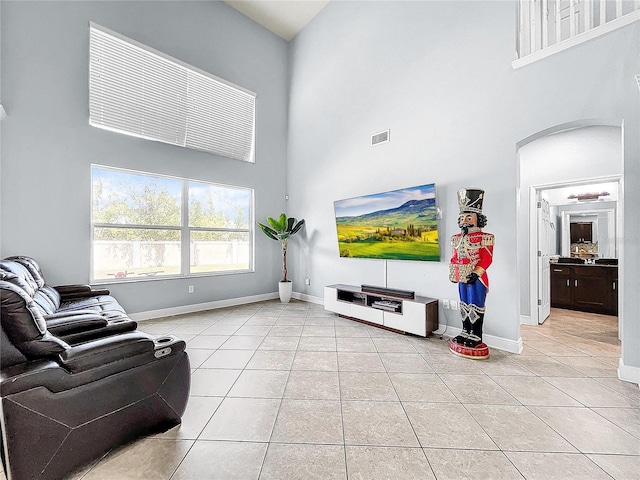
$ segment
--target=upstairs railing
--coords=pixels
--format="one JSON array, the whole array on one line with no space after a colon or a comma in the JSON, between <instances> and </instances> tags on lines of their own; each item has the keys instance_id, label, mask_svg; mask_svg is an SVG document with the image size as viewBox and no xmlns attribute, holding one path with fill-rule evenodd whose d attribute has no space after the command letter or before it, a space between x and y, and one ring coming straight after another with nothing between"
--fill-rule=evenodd
<instances>
[{"instance_id":1,"label":"upstairs railing","mask_svg":"<svg viewBox=\"0 0 640 480\"><path fill-rule=\"evenodd\" d=\"M518 59L514 63L514 67L526 64L589 39L640 19L640 0L518 0L518 24L517 47Z\"/></svg>"}]
</instances>

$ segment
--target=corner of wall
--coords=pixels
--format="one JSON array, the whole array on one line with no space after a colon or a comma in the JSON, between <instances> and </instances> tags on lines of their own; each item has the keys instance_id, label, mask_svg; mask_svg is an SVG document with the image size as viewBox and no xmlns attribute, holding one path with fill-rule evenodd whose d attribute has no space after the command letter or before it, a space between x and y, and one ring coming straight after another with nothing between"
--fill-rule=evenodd
<instances>
[{"instance_id":1,"label":"corner of wall","mask_svg":"<svg viewBox=\"0 0 640 480\"><path fill-rule=\"evenodd\" d=\"M621 357L619 360L618 377L620 380L637 384L640 389L640 367L637 367L625 365Z\"/></svg>"}]
</instances>

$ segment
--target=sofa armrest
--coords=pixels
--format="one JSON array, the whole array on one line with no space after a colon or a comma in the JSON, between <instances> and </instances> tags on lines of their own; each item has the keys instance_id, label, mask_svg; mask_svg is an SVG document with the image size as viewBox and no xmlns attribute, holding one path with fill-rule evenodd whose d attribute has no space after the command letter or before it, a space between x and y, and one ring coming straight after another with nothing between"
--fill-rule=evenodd
<instances>
[{"instance_id":1,"label":"sofa armrest","mask_svg":"<svg viewBox=\"0 0 640 480\"><path fill-rule=\"evenodd\" d=\"M186 356L185 347L185 342L173 336L164 336L156 338L141 332L131 332L150 342L140 349L142 353L134 355L131 351L117 356L116 360L106 364L106 351L101 361L96 361L96 368L87 368L81 371L72 371L58 359L44 359L32 360L8 367L3 367L0 371L0 395L4 397L43 387L56 394L97 382L110 376L133 370L144 365L152 365L157 362L172 361L164 357L171 357ZM76 354L79 358L87 350L78 349ZM99 342L88 342L81 346L91 345ZM79 370L80 364L75 364L73 370ZM113 338L121 337L129 334L120 334ZM189 370L187 357L187 366L185 370ZM135 344L136 340L128 339ZM101 347L95 348L105 348L103 343ZM140 346L129 347L136 348Z\"/></svg>"},{"instance_id":2,"label":"sofa armrest","mask_svg":"<svg viewBox=\"0 0 640 480\"><path fill-rule=\"evenodd\" d=\"M55 376L55 372L61 370L59 365L55 360L47 359L39 359L25 362L7 367L0 370L0 395L4 397L11 394L31 389L42 384L42 378Z\"/></svg>"},{"instance_id":3,"label":"sofa armrest","mask_svg":"<svg viewBox=\"0 0 640 480\"><path fill-rule=\"evenodd\" d=\"M53 314L44 316L49 332L57 336L64 335L80 331L92 330L102 328L108 326L108 321L102 316L92 311L84 310L67 312L57 312Z\"/></svg>"},{"instance_id":4,"label":"sofa armrest","mask_svg":"<svg viewBox=\"0 0 640 480\"><path fill-rule=\"evenodd\" d=\"M154 351L155 347L154 339L149 335L139 331L135 331L98 339L85 343L74 346L59 354L60 364L72 373L76 373L84 371L141 354Z\"/></svg>"},{"instance_id":5,"label":"sofa armrest","mask_svg":"<svg viewBox=\"0 0 640 480\"><path fill-rule=\"evenodd\" d=\"M89 285L82 285L78 284L76 285L62 285L53 287L60 295L63 301L75 298L81 298L92 297L102 295L110 295L110 291L107 289L94 289Z\"/></svg>"},{"instance_id":6,"label":"sofa armrest","mask_svg":"<svg viewBox=\"0 0 640 480\"><path fill-rule=\"evenodd\" d=\"M164 335L157 337L153 338L155 346L155 350L154 354L155 358L158 358L186 350L186 343L181 339L173 335Z\"/></svg>"}]
</instances>

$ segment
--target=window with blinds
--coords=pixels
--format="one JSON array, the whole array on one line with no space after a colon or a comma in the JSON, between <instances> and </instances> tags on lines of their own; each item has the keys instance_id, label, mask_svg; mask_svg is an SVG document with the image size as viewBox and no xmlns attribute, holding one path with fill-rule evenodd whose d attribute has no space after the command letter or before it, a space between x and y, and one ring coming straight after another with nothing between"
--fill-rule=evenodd
<instances>
[{"instance_id":1,"label":"window with blinds","mask_svg":"<svg viewBox=\"0 0 640 480\"><path fill-rule=\"evenodd\" d=\"M255 106L256 94L100 26L90 23L90 54L89 89L90 125L112 131L208 152L233 159L254 162L255 138Z\"/></svg>"}]
</instances>

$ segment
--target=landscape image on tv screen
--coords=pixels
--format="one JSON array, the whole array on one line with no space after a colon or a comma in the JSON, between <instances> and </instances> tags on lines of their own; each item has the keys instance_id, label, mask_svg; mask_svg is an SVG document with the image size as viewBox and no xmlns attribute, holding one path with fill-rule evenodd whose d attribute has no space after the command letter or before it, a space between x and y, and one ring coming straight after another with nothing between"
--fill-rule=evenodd
<instances>
[{"instance_id":1,"label":"landscape image on tv screen","mask_svg":"<svg viewBox=\"0 0 640 480\"><path fill-rule=\"evenodd\" d=\"M440 259L435 188L435 183L376 194L335 201L334 204L340 257L391 259L396 260L435 261Z\"/></svg>"}]
</instances>

